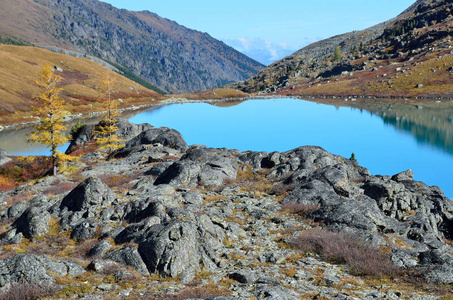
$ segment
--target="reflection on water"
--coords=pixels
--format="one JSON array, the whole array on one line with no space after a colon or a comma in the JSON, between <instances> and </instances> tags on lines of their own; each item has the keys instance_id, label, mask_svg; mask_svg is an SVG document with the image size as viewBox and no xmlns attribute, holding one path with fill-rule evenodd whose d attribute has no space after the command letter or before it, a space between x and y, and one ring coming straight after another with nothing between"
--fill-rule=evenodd
<instances>
[{"instance_id":1,"label":"reflection on water","mask_svg":"<svg viewBox=\"0 0 453 300\"><path fill-rule=\"evenodd\" d=\"M434 103L421 106L386 101L370 103L363 101L334 103L336 106L292 99L271 99L269 100L249 101L228 107L220 107L201 103L189 104L177 104L155 108L141 113L129 119L135 123L149 123L155 127L166 126L180 131L188 144L201 144L216 148L223 147L240 150L269 151L286 151L304 145L318 145L332 153L341 155L348 158L354 153L360 164L368 168L372 174L392 175L412 168L416 178L430 185L440 186L448 197L453 197L452 173L453 165L453 103ZM0 147L11 153L17 153L18 149L23 153L33 145L24 143L26 133L25 129L12 132L0 133Z\"/></svg>"},{"instance_id":2,"label":"reflection on water","mask_svg":"<svg viewBox=\"0 0 453 300\"><path fill-rule=\"evenodd\" d=\"M431 145L449 153L453 155L453 105L443 105L440 107L434 107L415 105L392 104L385 108L373 107L367 108L372 112L379 116L384 120L385 124L391 125L402 131L410 133L416 138L419 143Z\"/></svg>"},{"instance_id":3,"label":"reflection on water","mask_svg":"<svg viewBox=\"0 0 453 300\"><path fill-rule=\"evenodd\" d=\"M50 155L50 148L48 148L44 145L39 143L28 143L29 136L33 129L32 127L25 127L12 130L0 131L0 147L12 155L24 156L31 155ZM89 125L92 124L97 124L103 117L99 115L98 117L86 118L80 121L75 120L67 123L67 129L65 134L68 136L72 127L78 122ZM122 117L128 119L142 112L144 109L136 111L128 111L121 116ZM68 143L57 148L62 152L65 152L69 144Z\"/></svg>"}]
</instances>

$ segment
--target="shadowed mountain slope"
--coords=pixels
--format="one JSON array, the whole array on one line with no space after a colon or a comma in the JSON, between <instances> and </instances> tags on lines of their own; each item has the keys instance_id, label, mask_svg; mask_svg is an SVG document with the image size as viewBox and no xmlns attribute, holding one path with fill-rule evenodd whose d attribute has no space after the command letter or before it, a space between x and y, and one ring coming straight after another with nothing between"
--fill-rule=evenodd
<instances>
[{"instance_id":1,"label":"shadowed mountain slope","mask_svg":"<svg viewBox=\"0 0 453 300\"><path fill-rule=\"evenodd\" d=\"M130 69L133 73L166 92L186 92L218 87L227 83L243 80L257 73L264 66L206 34L180 26L175 22L162 18L148 11L134 12L116 8L108 4L94 0L1 0L0 5L0 33L11 35L39 46L53 46L80 52L95 56Z\"/></svg>"}]
</instances>

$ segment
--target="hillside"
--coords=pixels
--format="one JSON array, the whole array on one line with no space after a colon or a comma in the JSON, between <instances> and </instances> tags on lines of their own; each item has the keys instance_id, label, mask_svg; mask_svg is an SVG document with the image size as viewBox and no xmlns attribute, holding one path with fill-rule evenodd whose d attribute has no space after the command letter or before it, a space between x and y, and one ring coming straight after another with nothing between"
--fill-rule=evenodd
<instances>
[{"instance_id":1,"label":"hillside","mask_svg":"<svg viewBox=\"0 0 453 300\"><path fill-rule=\"evenodd\" d=\"M227 83L243 80L256 74L264 66L206 34L180 26L175 22L160 17L148 11L134 12L116 8L108 4L95 0L1 0L0 5L0 32L40 46L52 46L80 52L95 56L130 69L133 73L166 92L186 92L219 87Z\"/></svg>"},{"instance_id":2,"label":"hillside","mask_svg":"<svg viewBox=\"0 0 453 300\"><path fill-rule=\"evenodd\" d=\"M87 113L103 110L102 98L103 96L100 90L103 75L106 69L93 61L56 53L35 47L4 45L0 45L0 125L36 121L30 106L37 105L33 100L41 91L36 85L37 75L47 63L60 69L56 72L64 78L61 85L63 89L61 96L67 101L68 109L72 114ZM115 92L114 96L122 99L121 107L129 107L135 105L154 103L152 99L158 101L164 97L112 71L108 71L115 82Z\"/></svg>"},{"instance_id":3,"label":"hillside","mask_svg":"<svg viewBox=\"0 0 453 300\"><path fill-rule=\"evenodd\" d=\"M310 45L268 67L251 79L239 83L231 86L247 92L263 94L331 96L345 95L343 96L400 97L452 97L453 86L452 79L453 63L451 33L453 22L451 11L453 4L445 0L419 0L396 18L362 31L356 31L333 37Z\"/></svg>"}]
</instances>

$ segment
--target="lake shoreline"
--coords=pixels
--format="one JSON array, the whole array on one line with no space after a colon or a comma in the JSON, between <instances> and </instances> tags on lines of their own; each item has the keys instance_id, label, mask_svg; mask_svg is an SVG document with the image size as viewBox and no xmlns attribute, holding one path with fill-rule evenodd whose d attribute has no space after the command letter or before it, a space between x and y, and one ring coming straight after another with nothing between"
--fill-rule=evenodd
<instances>
[{"instance_id":1,"label":"lake shoreline","mask_svg":"<svg viewBox=\"0 0 453 300\"><path fill-rule=\"evenodd\" d=\"M289 98L331 105L351 106L349 104L353 103L358 106L363 103L375 102L380 103L385 101L391 103L391 102L404 103L410 105L433 105L448 103L453 104L453 98L419 97L384 97L368 96L364 95L360 96L339 96L299 95L252 95L254 96L211 99L190 99L182 97L173 97L163 100L157 104L145 104L137 106L126 107L119 110L121 114L128 112L139 111L145 110L150 108L164 106L174 104L199 103L205 103L214 105L218 103L239 102L243 102L253 100L257 100L280 99ZM93 112L83 114L79 114L69 115L66 122L70 122L76 120L81 120L103 116L107 111ZM0 132L5 131L32 126L39 124L39 120L32 122L28 122L11 124L3 126L0 125Z\"/></svg>"}]
</instances>

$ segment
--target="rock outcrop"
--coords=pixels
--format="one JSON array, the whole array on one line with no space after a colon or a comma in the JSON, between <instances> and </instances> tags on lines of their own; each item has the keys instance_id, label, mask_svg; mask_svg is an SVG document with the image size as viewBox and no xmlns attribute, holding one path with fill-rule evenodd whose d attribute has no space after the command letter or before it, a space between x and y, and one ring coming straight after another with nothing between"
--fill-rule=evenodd
<instances>
[{"instance_id":1,"label":"rock outcrop","mask_svg":"<svg viewBox=\"0 0 453 300\"><path fill-rule=\"evenodd\" d=\"M188 291L194 283L204 287L215 282L222 291L205 299L247 299L253 297L268 299L295 299L316 296L333 299L340 294L360 299L393 297L400 294L410 298L418 295L403 284L398 292L386 286L378 290L364 282L351 267L332 264L328 257L312 252L305 254L292 246L294 240L312 232L331 232L365 241L370 254L387 260L395 269L422 274L427 284L452 284L453 248L448 241L452 239L453 202L444 196L440 189L414 180L410 170L391 176L373 176L355 161L331 154L319 147L305 146L281 153L258 152L208 148L203 146L188 146L178 132L165 128L150 128L143 126L145 131L130 139L124 148L112 154L112 159L91 165L90 154L81 159L86 166L78 176L88 177L70 191L61 194L41 196L0 209L1 222L10 226L0 237L2 251L9 254L0 260L0 286L22 281L54 282L57 275L71 277L75 282L80 274L89 272L99 278L112 275L119 282L141 282L140 292L112 286L106 281L85 296L140 295L166 295L164 285L171 279L174 284L174 291ZM23 186L6 194L12 196L20 192L39 191L52 184L52 180L44 180L34 185ZM76 264L72 257L64 257L62 253L78 253L87 264ZM32 243L37 243L46 256L29 253ZM22 249L23 254L8 252L11 247ZM71 238L71 247L58 241ZM159 281L153 274L170 279ZM56 242L60 250L53 251ZM148 278L145 284L139 278ZM125 187L122 178L128 179Z\"/></svg>"}]
</instances>

